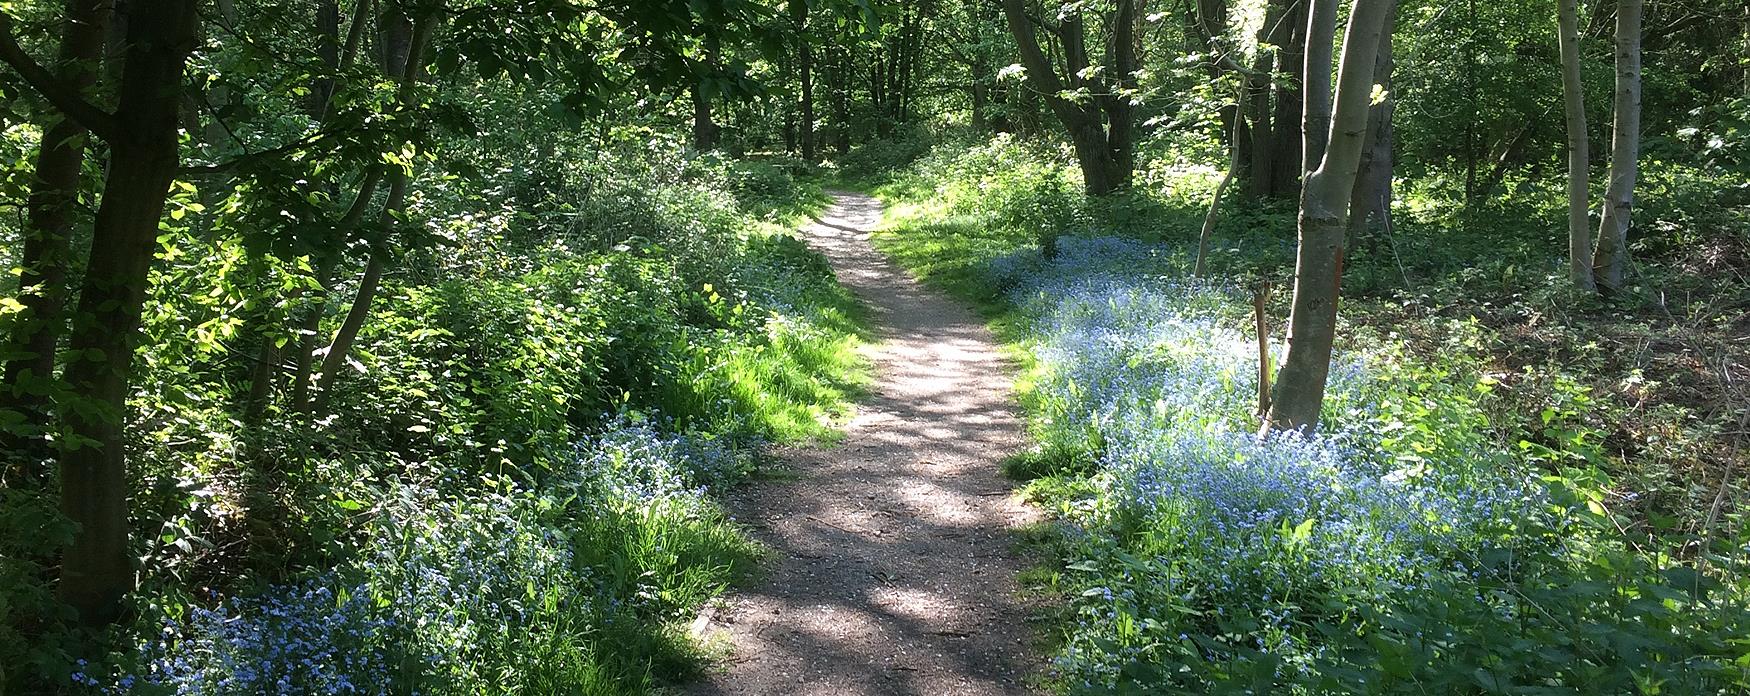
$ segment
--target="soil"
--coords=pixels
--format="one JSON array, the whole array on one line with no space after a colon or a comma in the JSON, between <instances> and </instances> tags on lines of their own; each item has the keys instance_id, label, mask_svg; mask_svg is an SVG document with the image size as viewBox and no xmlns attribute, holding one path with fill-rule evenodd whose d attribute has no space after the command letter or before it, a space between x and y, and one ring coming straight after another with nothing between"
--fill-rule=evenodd
<instances>
[{"instance_id":1,"label":"soil","mask_svg":"<svg viewBox=\"0 0 1750 696\"><path fill-rule=\"evenodd\" d=\"M981 321L967 308L923 287L869 244L869 233L880 220L880 202L862 194L834 193L835 202L802 236L830 259L842 282L871 307L878 338L868 349L877 381L845 427L842 443L801 447L777 452L795 476L756 481L731 496L730 508L774 553L762 576L701 615L693 629L708 641L727 641L730 655L687 693L699 696L874 695L975 696L1031 693L1026 680L1039 663L1027 617L1034 613L1019 593L1015 576L1027 565L1017 551L1014 530L1039 520L1038 513L1021 502L998 472L999 460L1023 444L1023 428L1011 405L1011 364Z\"/></svg>"}]
</instances>

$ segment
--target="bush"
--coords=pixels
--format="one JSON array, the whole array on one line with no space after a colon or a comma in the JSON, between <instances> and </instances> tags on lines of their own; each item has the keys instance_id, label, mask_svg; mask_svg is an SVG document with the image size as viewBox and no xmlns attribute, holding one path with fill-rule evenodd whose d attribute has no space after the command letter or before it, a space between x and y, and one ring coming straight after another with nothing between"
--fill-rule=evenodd
<instances>
[{"instance_id":1,"label":"bush","mask_svg":"<svg viewBox=\"0 0 1750 696\"><path fill-rule=\"evenodd\" d=\"M836 163L842 175L851 179L863 179L881 176L903 169L930 151L930 144L919 136L902 136L898 137L872 139L855 146L850 152L838 159Z\"/></svg>"}]
</instances>

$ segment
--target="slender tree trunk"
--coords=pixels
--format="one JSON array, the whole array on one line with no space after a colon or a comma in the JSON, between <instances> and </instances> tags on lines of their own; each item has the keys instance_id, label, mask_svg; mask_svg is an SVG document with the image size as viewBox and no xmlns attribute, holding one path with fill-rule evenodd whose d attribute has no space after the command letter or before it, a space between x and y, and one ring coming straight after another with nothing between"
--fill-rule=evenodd
<instances>
[{"instance_id":1,"label":"slender tree trunk","mask_svg":"<svg viewBox=\"0 0 1750 696\"><path fill-rule=\"evenodd\" d=\"M1477 106L1477 73L1476 35L1477 29L1476 0L1466 0L1466 35L1463 39L1463 62L1462 73L1463 97L1466 110L1463 138L1464 158L1464 208L1466 225L1470 221L1473 208L1479 197L1478 186L1479 155L1477 150L1479 110Z\"/></svg>"},{"instance_id":2,"label":"slender tree trunk","mask_svg":"<svg viewBox=\"0 0 1750 696\"><path fill-rule=\"evenodd\" d=\"M1271 29L1280 19L1283 0L1270 0L1266 6L1266 17L1256 34L1258 47L1248 77L1250 102L1246 109L1250 116L1247 132L1249 139L1245 184L1245 190L1250 197L1258 198L1270 195L1274 163L1272 145L1275 141L1271 129L1270 111L1271 74L1274 57L1265 46L1270 43Z\"/></svg>"},{"instance_id":3,"label":"slender tree trunk","mask_svg":"<svg viewBox=\"0 0 1750 696\"><path fill-rule=\"evenodd\" d=\"M372 251L369 256L352 304L325 355L315 385L314 411L321 412L332 397L334 384L357 336L369 316L385 265L382 251ZM428 12L416 21L402 59L393 66L400 68L400 100L407 102L423 66L423 56L435 27L436 15ZM389 175L390 185L382 213L384 225L392 224L404 211L409 176L403 168L394 168Z\"/></svg>"},{"instance_id":4,"label":"slender tree trunk","mask_svg":"<svg viewBox=\"0 0 1750 696\"><path fill-rule=\"evenodd\" d=\"M798 152L797 131L797 109L799 104L799 100L786 100L783 105L783 115L782 136L784 144L784 152L788 154L794 154ZM789 66L781 64L779 68L781 73L789 73Z\"/></svg>"},{"instance_id":5,"label":"slender tree trunk","mask_svg":"<svg viewBox=\"0 0 1750 696\"><path fill-rule=\"evenodd\" d=\"M1334 36L1339 6L1338 0L1307 0L1312 4L1308 13L1307 37L1305 52L1302 128L1304 140L1302 164L1303 173L1313 171L1324 156L1331 116L1331 75L1333 64L1333 42L1316 41L1316 37Z\"/></svg>"},{"instance_id":6,"label":"slender tree trunk","mask_svg":"<svg viewBox=\"0 0 1750 696\"><path fill-rule=\"evenodd\" d=\"M1332 124L1324 157L1319 167L1305 178L1301 200L1299 240L1287 354L1277 380L1264 431L1316 428L1330 368L1342 269L1344 233L1369 114L1376 58L1391 0L1356 0L1345 36L1334 101ZM1308 41L1329 42L1332 36L1312 36Z\"/></svg>"},{"instance_id":7,"label":"slender tree trunk","mask_svg":"<svg viewBox=\"0 0 1750 696\"><path fill-rule=\"evenodd\" d=\"M178 137L183 72L196 35L197 0L133 0L126 7L128 32L110 167L93 228L93 248L70 338L71 355L64 376L74 395L61 411L68 436L62 443L62 511L79 529L63 557L60 594L87 625L107 624L120 617L121 601L134 585L127 522L127 482L123 433L134 352L160 218L179 164Z\"/></svg>"},{"instance_id":8,"label":"slender tree trunk","mask_svg":"<svg viewBox=\"0 0 1750 696\"><path fill-rule=\"evenodd\" d=\"M1390 4L1385 28L1380 39L1375 70L1375 83L1381 87L1386 98L1373 105L1368 120L1365 145L1351 201L1347 240L1353 242L1362 238L1372 220L1378 220L1383 227L1389 221L1394 163L1394 130L1393 119L1396 101L1393 89L1393 30L1398 0L1387 0Z\"/></svg>"},{"instance_id":9,"label":"slender tree trunk","mask_svg":"<svg viewBox=\"0 0 1750 696\"><path fill-rule=\"evenodd\" d=\"M315 412L324 411L333 394L334 385L340 374L352 346L369 315L384 269L384 262L381 254L373 253L367 260L353 303L329 347L329 352L325 355L316 384L316 396L312 407ZM390 188L390 203L399 205L406 186L406 176L397 175Z\"/></svg>"},{"instance_id":10,"label":"slender tree trunk","mask_svg":"<svg viewBox=\"0 0 1750 696\"><path fill-rule=\"evenodd\" d=\"M1239 136L1235 133L1229 146L1230 155L1228 165L1211 199L1210 205L1201 228L1193 272L1194 277L1204 277L1206 270L1208 252L1214 229L1217 222L1222 198L1240 166ZM1244 101L1243 89L1236 97L1236 103L1243 105ZM1235 113L1239 118L1235 119L1236 126L1243 118L1243 107Z\"/></svg>"},{"instance_id":11,"label":"slender tree trunk","mask_svg":"<svg viewBox=\"0 0 1750 696\"><path fill-rule=\"evenodd\" d=\"M373 168L364 175L353 202L337 224L329 232L329 244L316 253L315 272L316 296L310 299L296 326L295 351L292 357L293 375L287 411L296 414L308 414L310 382L313 370L316 341L335 268L339 261L340 247L362 220L368 205L374 196L382 176L381 169ZM341 49L336 66L340 70L350 67L361 50L365 31L375 4L372 0L359 0L355 5L344 44ZM332 88L319 109L319 118L325 118L333 96ZM385 67L391 58L384 56ZM269 368L277 373L278 365Z\"/></svg>"},{"instance_id":12,"label":"slender tree trunk","mask_svg":"<svg viewBox=\"0 0 1750 696\"><path fill-rule=\"evenodd\" d=\"M1272 39L1279 47L1276 59L1278 73L1287 77L1273 80L1274 112L1272 116L1272 170L1269 187L1271 197L1287 197L1297 192L1302 175L1304 143L1302 119L1307 48L1306 35L1309 21L1308 0L1292 0L1275 28Z\"/></svg>"},{"instance_id":13,"label":"slender tree trunk","mask_svg":"<svg viewBox=\"0 0 1750 696\"><path fill-rule=\"evenodd\" d=\"M805 40L799 50L798 68L800 83L800 93L798 134L803 158L810 163L818 162L818 153L816 147L814 101L812 67L812 48ZM801 2L797 5L805 7Z\"/></svg>"},{"instance_id":14,"label":"slender tree trunk","mask_svg":"<svg viewBox=\"0 0 1750 696\"><path fill-rule=\"evenodd\" d=\"M837 154L842 157L848 154L851 146L851 132L849 100L853 62L850 48L845 48L840 55L839 69L835 72L832 95L833 118L835 122L834 143Z\"/></svg>"},{"instance_id":15,"label":"slender tree trunk","mask_svg":"<svg viewBox=\"0 0 1750 696\"><path fill-rule=\"evenodd\" d=\"M0 409L12 409L24 416L23 429L30 433L28 439L9 436L0 441L3 448L28 460L43 456L46 443L37 436L50 428L49 394L55 366L56 349L63 331L73 209L80 189L88 130L73 118L61 116L42 133L35 166L36 178L26 202L26 217L19 266L22 270L18 301L24 308L13 324L0 355L8 356L0 386ZM94 84L100 71L110 8L109 0L69 0L66 5L67 22L59 51L59 79L73 92L82 92Z\"/></svg>"},{"instance_id":16,"label":"slender tree trunk","mask_svg":"<svg viewBox=\"0 0 1750 696\"><path fill-rule=\"evenodd\" d=\"M968 67L970 85L969 94L971 124L975 132L984 133L990 130L989 108L990 88L994 76L988 53L984 46L983 36L989 21L983 10L986 5L982 0L966 0L964 5L971 33L971 61Z\"/></svg>"},{"instance_id":17,"label":"slender tree trunk","mask_svg":"<svg viewBox=\"0 0 1750 696\"><path fill-rule=\"evenodd\" d=\"M288 408L292 414L308 415L310 411L310 388L314 368L316 344L328 297L332 292L331 285L339 251L335 250L318 259L316 273L319 297L313 299L305 310L298 325L297 352L293 362L293 376ZM355 201L355 206L366 204L373 195L376 184L372 181L361 188L363 204ZM341 231L350 231L351 226L341 225Z\"/></svg>"},{"instance_id":18,"label":"slender tree trunk","mask_svg":"<svg viewBox=\"0 0 1750 696\"><path fill-rule=\"evenodd\" d=\"M1621 290L1627 258L1627 232L1632 223L1633 197L1637 179L1641 113L1641 43L1643 0L1619 0L1616 33L1616 52L1615 117L1612 140L1612 155L1602 219L1593 261L1593 268L1597 283L1607 293Z\"/></svg>"},{"instance_id":19,"label":"slender tree trunk","mask_svg":"<svg viewBox=\"0 0 1750 696\"><path fill-rule=\"evenodd\" d=\"M306 379L314 343L299 333L283 343L279 340L281 317L268 317L268 324L276 328L262 332L262 342L253 372L243 421L252 425L259 424L271 400L274 385L279 379L289 348L294 349L293 362L307 370L300 379ZM362 41L364 26L373 4L370 0L357 0L344 41L340 34L340 12L338 2L324 0L318 8L317 24L322 35L319 45L325 68L332 74L349 67ZM314 122L323 122L337 88L333 77L324 77L314 83L308 112ZM313 317L302 317L295 325L313 332L321 319L319 299ZM318 297L325 291L329 275L318 269L316 284ZM318 268L332 268L331 253L319 252ZM293 403L299 413L304 402L301 397ZM305 383L299 382L296 387L304 387Z\"/></svg>"}]
</instances>

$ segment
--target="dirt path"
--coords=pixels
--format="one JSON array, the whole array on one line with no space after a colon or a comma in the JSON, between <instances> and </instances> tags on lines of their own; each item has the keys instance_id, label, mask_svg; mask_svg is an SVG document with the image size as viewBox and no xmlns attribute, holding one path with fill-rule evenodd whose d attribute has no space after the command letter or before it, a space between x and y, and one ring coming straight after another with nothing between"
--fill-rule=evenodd
<instances>
[{"instance_id":1,"label":"dirt path","mask_svg":"<svg viewBox=\"0 0 1750 696\"><path fill-rule=\"evenodd\" d=\"M1016 597L1015 575L1024 566L1012 547L1012 529L1036 519L1035 512L1014 500L996 465L1022 442L1022 427L1010 407L1010 367L984 326L969 310L920 285L869 245L868 234L881 217L879 201L864 195L840 193L834 206L804 232L810 244L830 258L843 282L873 308L881 340L871 351L878 382L847 427L842 445L795 449L780 454L796 471L796 480L756 482L731 501L732 508L776 553L759 585L734 593L723 610L706 613L704 631L725 633L734 648L727 663L690 691L697 695L964 695L1025 694L1024 677L1035 665L1026 608Z\"/></svg>"}]
</instances>

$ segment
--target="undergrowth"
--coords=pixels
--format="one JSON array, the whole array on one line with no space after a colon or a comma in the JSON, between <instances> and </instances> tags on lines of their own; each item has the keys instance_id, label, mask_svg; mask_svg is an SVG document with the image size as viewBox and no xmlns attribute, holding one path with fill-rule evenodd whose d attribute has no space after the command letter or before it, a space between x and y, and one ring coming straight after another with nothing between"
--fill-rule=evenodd
<instances>
[{"instance_id":1,"label":"undergrowth","mask_svg":"<svg viewBox=\"0 0 1750 696\"><path fill-rule=\"evenodd\" d=\"M877 244L926 280L979 304L1003 335L1030 356L1021 388L1036 444L1005 467L1057 519L1052 562L1029 576L1062 598L1049 684L1066 693L1733 693L1750 686L1749 589L1741 575L1750 549L1734 500L1708 507L1671 505L1672 490L1630 487L1677 448L1710 446L1704 431L1627 454L1610 429L1633 409L1582 369L1599 363L1505 363L1503 337L1481 292L1443 294L1445 311L1419 313L1400 298L1454 280L1400 237L1374 246L1397 254L1388 267L1362 258L1360 301L1349 302L1319 434L1256 438L1257 343L1250 328L1251 291L1258 279L1277 279L1292 251L1292 219L1268 206L1241 209L1220 227L1217 281L1186 277L1209 168L1158 163L1149 169L1150 188L1104 204L1063 201L1072 170L1060 152L1001 138L964 152L940 150L881 190L894 207ZM1530 283L1498 245L1493 284ZM1426 216L1402 236L1430 234L1451 220ZM1418 273L1415 288L1390 287L1385 277ZM1481 282L1474 272L1455 281L1475 289Z\"/></svg>"},{"instance_id":2,"label":"undergrowth","mask_svg":"<svg viewBox=\"0 0 1750 696\"><path fill-rule=\"evenodd\" d=\"M750 568L761 552L719 504L717 495L758 470L764 443L834 437L836 422L868 378L859 345L864 312L821 257L790 234L798 221L828 199L781 162L685 155L678 143L637 141L615 149L580 136L553 151L530 153L481 141L476 161L487 175L423 185L410 213L445 242L409 256L383 289L340 380L315 419L275 402L253 425L244 418L230 355L253 352L249 333L188 330L241 325L256 308L226 303L236 273L280 271L239 263L247 255L224 238L184 237L166 255L144 330L152 338L129 426L135 536L144 572L126 621L106 632L107 657L74 660L79 631L49 592L53 552L62 539L24 531L54 529L53 501L42 490L6 489L0 521L0 692L152 694L643 694L690 677L701 655L683 628L692 613Z\"/></svg>"}]
</instances>

